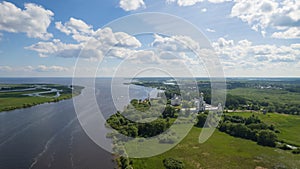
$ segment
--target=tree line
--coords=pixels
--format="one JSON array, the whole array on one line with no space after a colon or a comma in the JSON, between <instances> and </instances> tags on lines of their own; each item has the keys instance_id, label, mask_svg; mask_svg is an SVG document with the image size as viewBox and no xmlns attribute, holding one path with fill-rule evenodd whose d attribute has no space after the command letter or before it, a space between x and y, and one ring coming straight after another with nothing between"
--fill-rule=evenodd
<instances>
[{"instance_id":1,"label":"tree line","mask_svg":"<svg viewBox=\"0 0 300 169\"><path fill-rule=\"evenodd\" d=\"M278 140L276 133L280 132L272 125L268 125L261 121L258 117L253 115L247 118L245 118L238 116L234 116L224 115L223 119L221 123L218 127L219 131L224 132L232 136L247 139L252 140L256 142L260 145L266 146L275 147ZM197 116L197 121L196 126L199 127L203 127L208 115L203 113Z\"/></svg>"}]
</instances>

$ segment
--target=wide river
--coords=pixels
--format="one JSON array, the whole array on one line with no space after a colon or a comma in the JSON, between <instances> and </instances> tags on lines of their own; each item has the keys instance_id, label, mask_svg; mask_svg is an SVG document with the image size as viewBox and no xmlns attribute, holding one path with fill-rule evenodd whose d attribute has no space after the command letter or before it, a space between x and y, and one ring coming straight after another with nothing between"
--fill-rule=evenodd
<instances>
[{"instance_id":1,"label":"wide river","mask_svg":"<svg viewBox=\"0 0 300 169\"><path fill-rule=\"evenodd\" d=\"M77 118L74 107L73 99L52 103L48 103L24 109L20 109L12 111L0 113L0 169L21 169L34 168L43 169L47 168L64 169L107 169L114 168L113 158L111 154L101 148L88 137L82 128ZM95 92L98 104L103 114L106 119L111 114L116 112L116 108L113 102L111 91L111 79L106 78L96 79L95 86ZM50 83L68 85L72 84L72 78L0 78L0 83ZM124 91L128 90L128 86L120 82L118 86L114 86L115 93L117 93L119 101L119 107L125 106L129 102L124 98L122 102ZM130 94L131 98L145 98L149 89L137 86L130 85ZM90 79L82 79L83 84ZM85 86L86 90L91 86ZM120 80L125 82L125 78Z\"/></svg>"}]
</instances>

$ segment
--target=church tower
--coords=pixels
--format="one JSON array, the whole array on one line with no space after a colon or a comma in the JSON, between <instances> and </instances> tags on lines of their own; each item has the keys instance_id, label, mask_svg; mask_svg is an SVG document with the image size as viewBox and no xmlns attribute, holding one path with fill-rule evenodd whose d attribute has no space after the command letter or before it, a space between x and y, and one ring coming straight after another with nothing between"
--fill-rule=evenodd
<instances>
[{"instance_id":1,"label":"church tower","mask_svg":"<svg viewBox=\"0 0 300 169\"><path fill-rule=\"evenodd\" d=\"M206 104L204 100L203 92L201 92L199 99L198 105L199 103L198 109L199 107L198 111L202 112L205 111L205 104Z\"/></svg>"}]
</instances>

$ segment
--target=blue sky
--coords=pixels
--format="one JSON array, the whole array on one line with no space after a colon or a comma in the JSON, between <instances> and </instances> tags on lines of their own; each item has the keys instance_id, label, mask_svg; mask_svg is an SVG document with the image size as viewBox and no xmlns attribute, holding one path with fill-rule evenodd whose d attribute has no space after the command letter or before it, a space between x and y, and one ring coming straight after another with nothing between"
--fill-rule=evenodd
<instances>
[{"instance_id":1,"label":"blue sky","mask_svg":"<svg viewBox=\"0 0 300 169\"><path fill-rule=\"evenodd\" d=\"M94 76L95 72L92 68L99 65L98 76L112 76L121 69L119 64L127 62L124 66L123 76L139 71L136 67L149 67L155 65L159 68L174 69L175 65L185 65L194 76L209 76L202 61L195 62L195 57L189 52L184 50L177 41L181 41L187 45L196 45L191 36L185 38L181 35L168 37L154 34L136 36L121 32L116 32L110 28L103 28L109 23L119 18L133 14L148 12L159 12L174 15L186 20L197 27L207 38L220 60L225 76L229 77L236 76L258 76L267 77L292 76L297 78L300 74L300 2L296 0L255 0L251 1L243 0L101 0L74 0L54 1L46 0L32 1L15 0L11 1L0 1L0 77L63 76L72 76L75 69L80 72L80 76ZM110 43L119 43L120 37L128 39L107 56L103 53ZM98 40L93 47L97 46L88 56L84 56L82 50L92 40ZM173 71L173 76L180 76L183 71L179 69ZM156 71L149 71L143 75L159 76ZM75 67L77 57L82 54L81 63ZM134 27L140 25L125 25ZM161 20L161 24L167 21Z\"/></svg>"}]
</instances>

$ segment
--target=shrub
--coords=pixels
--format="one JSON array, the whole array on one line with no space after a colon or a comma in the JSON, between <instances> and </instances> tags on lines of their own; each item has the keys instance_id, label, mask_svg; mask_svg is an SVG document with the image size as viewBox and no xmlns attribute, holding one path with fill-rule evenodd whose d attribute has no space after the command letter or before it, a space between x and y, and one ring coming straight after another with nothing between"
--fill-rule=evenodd
<instances>
[{"instance_id":1,"label":"shrub","mask_svg":"<svg viewBox=\"0 0 300 169\"><path fill-rule=\"evenodd\" d=\"M184 163L181 161L171 158L167 158L163 160L163 163L166 169L183 169L184 167Z\"/></svg>"},{"instance_id":2,"label":"shrub","mask_svg":"<svg viewBox=\"0 0 300 169\"><path fill-rule=\"evenodd\" d=\"M195 126L199 127L203 127L206 121L207 117L207 115L205 114L199 114L197 117L197 124Z\"/></svg>"},{"instance_id":3,"label":"shrub","mask_svg":"<svg viewBox=\"0 0 300 169\"><path fill-rule=\"evenodd\" d=\"M286 145L288 144L283 143L279 148L283 150L290 150L292 149L288 146Z\"/></svg>"},{"instance_id":4,"label":"shrub","mask_svg":"<svg viewBox=\"0 0 300 169\"><path fill-rule=\"evenodd\" d=\"M275 147L276 145L277 137L275 133L271 131L265 130L261 130L258 134L257 140L258 144L265 146Z\"/></svg>"},{"instance_id":5,"label":"shrub","mask_svg":"<svg viewBox=\"0 0 300 169\"><path fill-rule=\"evenodd\" d=\"M293 154L300 154L300 148L297 149L292 151Z\"/></svg>"}]
</instances>

